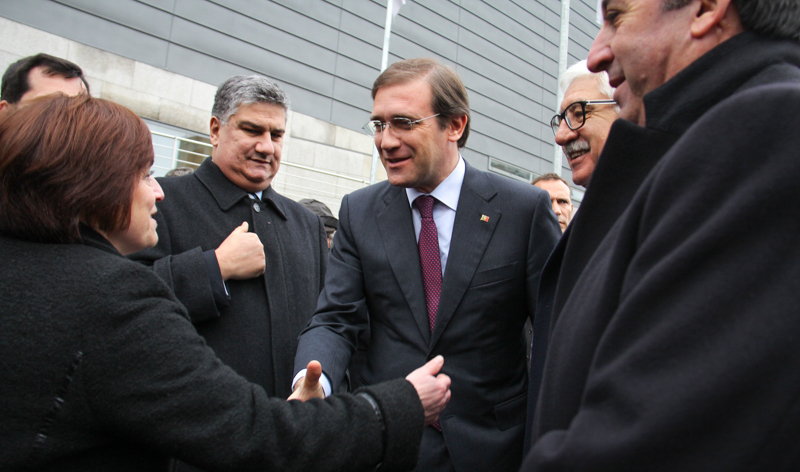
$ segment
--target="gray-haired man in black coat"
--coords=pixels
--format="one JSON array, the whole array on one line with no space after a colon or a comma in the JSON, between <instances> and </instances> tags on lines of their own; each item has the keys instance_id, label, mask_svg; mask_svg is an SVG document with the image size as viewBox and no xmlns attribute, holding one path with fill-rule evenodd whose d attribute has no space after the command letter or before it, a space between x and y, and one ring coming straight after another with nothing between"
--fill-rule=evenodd
<instances>
[{"instance_id":1,"label":"gray-haired man in black coat","mask_svg":"<svg viewBox=\"0 0 800 472\"><path fill-rule=\"evenodd\" d=\"M548 263L543 272L538 306L550 305L551 310L538 310L531 372L531 394L540 391L530 430L533 446L522 468L523 472L577 470L608 471L758 471L800 470L800 323L797 316L800 303L800 198L797 193L800 116L800 4L795 0L610 0L602 2L605 21L588 56L589 69L608 71L622 119L613 124L579 212L550 258L562 262L557 272ZM626 93L645 99L643 112Z\"/></svg>"},{"instance_id":2,"label":"gray-haired man in black coat","mask_svg":"<svg viewBox=\"0 0 800 472\"><path fill-rule=\"evenodd\" d=\"M217 91L210 124L212 155L192 175L159 179L166 198L158 204L158 246L133 255L134 259L150 264L175 292L179 300L185 305L196 328L220 359L250 381L263 387L269 396L288 397L291 392L292 364L299 334L313 313L323 282L327 259L326 233L320 219L294 201L277 194L270 184L279 169L289 99L278 86L266 78L257 76L235 76L223 83Z\"/></svg>"}]
</instances>

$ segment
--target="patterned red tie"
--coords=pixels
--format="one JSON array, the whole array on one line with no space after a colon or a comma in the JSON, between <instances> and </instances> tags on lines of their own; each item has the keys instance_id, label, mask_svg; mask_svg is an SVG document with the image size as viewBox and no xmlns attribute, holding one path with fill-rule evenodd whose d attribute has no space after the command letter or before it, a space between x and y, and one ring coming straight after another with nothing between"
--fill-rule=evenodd
<instances>
[{"instance_id":1,"label":"patterned red tie","mask_svg":"<svg viewBox=\"0 0 800 472\"><path fill-rule=\"evenodd\" d=\"M441 293L442 279L441 263L438 240L438 233L432 212L435 198L430 196L423 195L416 198L414 203L420 211L421 219L421 226L418 245L422 272L426 303L428 314L430 331L433 332Z\"/></svg>"},{"instance_id":2,"label":"patterned red tie","mask_svg":"<svg viewBox=\"0 0 800 472\"><path fill-rule=\"evenodd\" d=\"M430 332L433 332L442 288L442 274L437 229L432 213L435 197L423 195L416 198L414 203L420 211L421 219L421 226L418 244L429 323ZM438 419L431 425L441 433L441 427Z\"/></svg>"}]
</instances>

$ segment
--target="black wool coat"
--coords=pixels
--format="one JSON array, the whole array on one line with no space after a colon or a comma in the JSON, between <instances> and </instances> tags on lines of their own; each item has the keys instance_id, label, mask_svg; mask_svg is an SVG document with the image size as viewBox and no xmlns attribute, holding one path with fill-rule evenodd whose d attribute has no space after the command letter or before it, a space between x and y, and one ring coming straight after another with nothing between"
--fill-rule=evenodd
<instances>
[{"instance_id":1,"label":"black wool coat","mask_svg":"<svg viewBox=\"0 0 800 472\"><path fill-rule=\"evenodd\" d=\"M159 242L155 247L132 255L132 259L152 265L157 274L165 280L188 310L195 327L222 360L245 378L263 387L270 396L288 397L291 393L292 367L298 336L312 315L324 281L328 250L324 226L318 217L292 200L278 194L269 186L263 193L261 201L251 199L246 192L228 180L209 157L194 174L185 176L158 179L165 194L164 200L158 203L156 217ZM234 229L245 221L249 222L249 232L256 232L264 246L266 269L265 275L246 280L230 280L226 282L230 295L228 306L215 302L204 252L216 249Z\"/></svg>"},{"instance_id":2,"label":"black wool coat","mask_svg":"<svg viewBox=\"0 0 800 472\"><path fill-rule=\"evenodd\" d=\"M528 419L532 447L522 471L594 470L703 471L798 470L800 466L800 323L797 312L800 305L800 210L798 149L800 144L800 43L767 39L746 31L719 45L645 97L646 129L621 120L614 123L581 209L544 270L539 302L550 303L549 332L535 329L534 351L546 348L547 358L533 356L531 388L540 390L534 417Z\"/></svg>"},{"instance_id":3,"label":"black wool coat","mask_svg":"<svg viewBox=\"0 0 800 472\"><path fill-rule=\"evenodd\" d=\"M83 227L83 244L41 244L0 236L0 456L0 471L142 471L166 471L171 455L209 471L234 471L369 470L382 461L384 469L406 470L414 466L423 427L423 411L413 385L403 380L367 388L381 408L387 430L383 435L374 409L366 399L347 395L303 403L268 397L262 388L245 380L216 357L187 319L187 312L164 282L150 269L123 257L100 235Z\"/></svg>"}]
</instances>

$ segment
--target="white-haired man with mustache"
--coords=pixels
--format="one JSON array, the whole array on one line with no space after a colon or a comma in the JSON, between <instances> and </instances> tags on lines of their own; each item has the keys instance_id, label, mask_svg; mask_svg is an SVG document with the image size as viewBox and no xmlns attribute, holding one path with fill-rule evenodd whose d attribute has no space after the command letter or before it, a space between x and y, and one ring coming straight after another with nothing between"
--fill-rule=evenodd
<instances>
[{"instance_id":1,"label":"white-haired man with mustache","mask_svg":"<svg viewBox=\"0 0 800 472\"><path fill-rule=\"evenodd\" d=\"M561 146L570 166L573 181L576 185L587 186L603 147L612 123L618 118L619 109L613 99L615 89L610 86L607 72L593 73L589 71L585 60L577 63L566 70L559 84L560 90L565 90L564 97L560 107L561 113L551 119L551 126L555 134L555 142Z\"/></svg>"}]
</instances>

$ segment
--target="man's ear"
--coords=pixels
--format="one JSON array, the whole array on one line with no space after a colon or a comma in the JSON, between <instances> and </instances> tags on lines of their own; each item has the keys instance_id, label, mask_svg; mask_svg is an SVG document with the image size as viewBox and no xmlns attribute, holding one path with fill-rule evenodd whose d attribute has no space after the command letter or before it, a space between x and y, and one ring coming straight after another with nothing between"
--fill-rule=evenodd
<instances>
[{"instance_id":1,"label":"man's ear","mask_svg":"<svg viewBox=\"0 0 800 472\"><path fill-rule=\"evenodd\" d=\"M738 21L738 14L735 10L735 7L731 4L731 0L700 0L699 9L696 16L693 20L690 29L692 37L696 39L702 39L716 28L721 28L729 26L728 22L724 21L729 14L734 13Z\"/></svg>"},{"instance_id":2,"label":"man's ear","mask_svg":"<svg viewBox=\"0 0 800 472\"><path fill-rule=\"evenodd\" d=\"M210 141L213 146L217 146L219 139L219 132L222 125L221 124L217 117L213 116L212 115L210 123L210 133L209 137Z\"/></svg>"},{"instance_id":3,"label":"man's ear","mask_svg":"<svg viewBox=\"0 0 800 472\"><path fill-rule=\"evenodd\" d=\"M5 100L0 100L0 110L2 110L9 106L9 103Z\"/></svg>"},{"instance_id":4,"label":"man's ear","mask_svg":"<svg viewBox=\"0 0 800 472\"><path fill-rule=\"evenodd\" d=\"M457 142L461 137L464 132L468 119L466 115L461 115L457 116L450 117L450 122L448 126L448 140L452 142Z\"/></svg>"}]
</instances>

